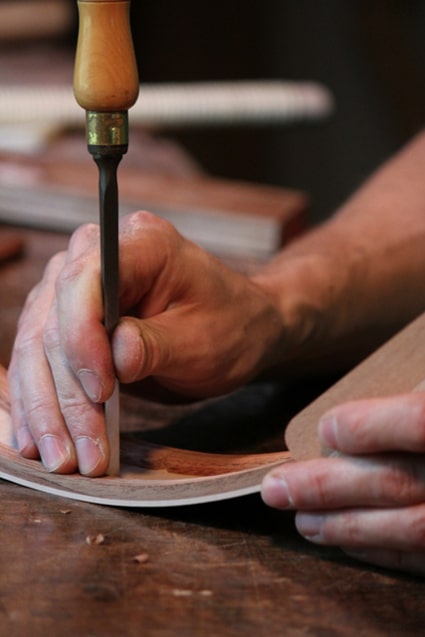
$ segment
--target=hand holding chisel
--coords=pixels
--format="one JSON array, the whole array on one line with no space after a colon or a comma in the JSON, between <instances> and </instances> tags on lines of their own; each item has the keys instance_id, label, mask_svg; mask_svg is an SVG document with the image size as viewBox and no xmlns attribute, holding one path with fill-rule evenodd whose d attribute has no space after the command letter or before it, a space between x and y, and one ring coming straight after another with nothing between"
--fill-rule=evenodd
<instances>
[{"instance_id":1,"label":"hand holding chisel","mask_svg":"<svg viewBox=\"0 0 425 637\"><path fill-rule=\"evenodd\" d=\"M80 23L74 77L74 91L77 101L86 111L86 126L88 150L93 156L99 170L100 224L101 234L101 270L104 305L104 325L110 337L119 320L119 281L117 168L123 154L128 150L128 110L136 101L139 88L137 69L132 40L129 19L130 0L78 0ZM105 405L105 418L110 450L109 474L115 475L119 473L119 391L117 382L114 394Z\"/></svg>"}]
</instances>

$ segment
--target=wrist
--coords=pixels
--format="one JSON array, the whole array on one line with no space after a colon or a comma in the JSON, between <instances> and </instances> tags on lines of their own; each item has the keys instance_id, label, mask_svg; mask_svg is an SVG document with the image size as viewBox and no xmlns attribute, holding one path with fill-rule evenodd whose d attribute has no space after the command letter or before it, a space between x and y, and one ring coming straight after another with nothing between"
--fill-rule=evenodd
<instances>
[{"instance_id":1,"label":"wrist","mask_svg":"<svg viewBox=\"0 0 425 637\"><path fill-rule=\"evenodd\" d=\"M343 237L331 236L334 232L328 228L324 233L325 242L321 245L321 230L313 232L308 238L288 247L273 261L251 276L251 280L269 296L278 313L281 330L280 347L275 350L270 367L279 369L285 373L295 374L313 371L317 368L324 369L328 362L333 369L335 362L334 358L340 356L341 340L349 334L353 334L358 326L360 315L355 306L356 298L355 281L360 280L362 265L354 262L348 258L354 251L343 244Z\"/></svg>"}]
</instances>

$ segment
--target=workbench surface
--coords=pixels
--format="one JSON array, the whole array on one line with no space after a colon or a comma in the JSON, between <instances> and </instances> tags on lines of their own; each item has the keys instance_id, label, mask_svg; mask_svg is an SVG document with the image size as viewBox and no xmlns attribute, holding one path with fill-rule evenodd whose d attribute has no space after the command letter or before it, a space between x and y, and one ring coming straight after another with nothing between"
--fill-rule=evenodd
<instances>
[{"instance_id":1,"label":"workbench surface","mask_svg":"<svg viewBox=\"0 0 425 637\"><path fill-rule=\"evenodd\" d=\"M361 565L344 556L338 549L315 547L298 536L293 526L293 514L274 511L266 507L257 495L219 503L171 509L134 510L111 508L65 500L0 481L1 516L0 531L0 635L136 637L140 636L181 637L252 635L256 637L293 636L369 636L422 635L425 629L424 582L420 579ZM22 258L0 264L0 363L7 364L18 314L27 292L40 275L48 256L66 245L66 236L25 230L26 252Z\"/></svg>"}]
</instances>

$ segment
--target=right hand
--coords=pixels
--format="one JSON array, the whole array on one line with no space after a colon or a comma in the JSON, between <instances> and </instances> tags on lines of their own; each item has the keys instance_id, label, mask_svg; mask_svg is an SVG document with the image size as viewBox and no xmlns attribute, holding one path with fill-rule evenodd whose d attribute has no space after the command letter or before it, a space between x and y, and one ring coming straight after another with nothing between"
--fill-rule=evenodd
<instances>
[{"instance_id":1,"label":"right hand","mask_svg":"<svg viewBox=\"0 0 425 637\"><path fill-rule=\"evenodd\" d=\"M138 212L123 218L120 230L120 301L122 317L110 343L102 323L103 315L100 275L99 228L94 225L82 226L71 238L67 252L56 255L47 266L42 280L30 293L20 319L9 372L13 424L21 454L29 458L41 457L48 470L61 473L78 471L89 476L103 475L108 463L108 447L101 404L111 396L116 376L123 383L131 384L150 378L161 387L182 396L200 398L227 393L247 382L273 363L281 350L283 329L280 314L271 296L249 278L228 269L222 263L182 236L168 223L146 212Z\"/></svg>"}]
</instances>

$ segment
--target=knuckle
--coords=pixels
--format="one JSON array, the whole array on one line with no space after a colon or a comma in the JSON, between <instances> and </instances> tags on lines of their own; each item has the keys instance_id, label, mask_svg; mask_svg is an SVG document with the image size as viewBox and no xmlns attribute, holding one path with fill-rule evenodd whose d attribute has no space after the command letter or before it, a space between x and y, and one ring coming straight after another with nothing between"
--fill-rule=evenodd
<instances>
[{"instance_id":1,"label":"knuckle","mask_svg":"<svg viewBox=\"0 0 425 637\"><path fill-rule=\"evenodd\" d=\"M164 241L172 237L174 238L179 236L179 233L173 225L165 219L145 210L141 210L128 214L123 218L121 227L123 235L132 237L141 231L146 232L152 232L160 235Z\"/></svg>"},{"instance_id":2,"label":"knuckle","mask_svg":"<svg viewBox=\"0 0 425 637\"><path fill-rule=\"evenodd\" d=\"M338 545L355 546L361 544L362 540L362 530L356 513L351 511L340 511L334 515L327 516L322 526L321 532L324 543Z\"/></svg>"},{"instance_id":3,"label":"knuckle","mask_svg":"<svg viewBox=\"0 0 425 637\"><path fill-rule=\"evenodd\" d=\"M86 261L80 258L76 258L66 263L58 275L56 281L56 290L60 291L72 284L77 280L86 265Z\"/></svg>"},{"instance_id":4,"label":"knuckle","mask_svg":"<svg viewBox=\"0 0 425 637\"><path fill-rule=\"evenodd\" d=\"M388 471L381 475L378 481L380 494L385 500L395 504L400 503L408 504L415 501L424 496L424 488L417 471L414 469L413 465L409 466L394 463L389 466Z\"/></svg>"},{"instance_id":5,"label":"knuckle","mask_svg":"<svg viewBox=\"0 0 425 637\"><path fill-rule=\"evenodd\" d=\"M79 435L87 435L87 424L93 422L93 416L102 413L102 405L92 403L80 392L72 392L68 394L60 396L60 406L61 412L66 423L74 438Z\"/></svg>"},{"instance_id":6,"label":"knuckle","mask_svg":"<svg viewBox=\"0 0 425 637\"><path fill-rule=\"evenodd\" d=\"M330 492L329 487L329 481L326 473L324 472L318 471L313 473L310 477L310 484L308 490L310 494L314 494L314 500L317 507L321 508L327 506L329 503ZM299 500L305 497L304 493L300 493L297 499Z\"/></svg>"},{"instance_id":7,"label":"knuckle","mask_svg":"<svg viewBox=\"0 0 425 637\"><path fill-rule=\"evenodd\" d=\"M87 223L78 227L72 234L70 238L69 245L69 253L81 252L81 250L86 249L91 246L98 241L99 233L100 232L98 224L92 223Z\"/></svg>"},{"instance_id":8,"label":"knuckle","mask_svg":"<svg viewBox=\"0 0 425 637\"><path fill-rule=\"evenodd\" d=\"M49 414L52 414L57 408L57 404L54 398L49 398L44 393L41 395L36 395L32 397L31 403L26 406L25 417L31 429L32 434L37 442L42 435L48 431L48 424L50 421Z\"/></svg>"},{"instance_id":9,"label":"knuckle","mask_svg":"<svg viewBox=\"0 0 425 637\"><path fill-rule=\"evenodd\" d=\"M29 330L25 329L21 329L18 333L15 340L14 347L14 353L18 358L25 354L32 351L36 351L39 347L41 335L38 329L34 329Z\"/></svg>"},{"instance_id":10,"label":"knuckle","mask_svg":"<svg viewBox=\"0 0 425 637\"><path fill-rule=\"evenodd\" d=\"M45 352L48 353L54 352L60 348L60 334L57 323L48 323L44 328L42 335L43 344Z\"/></svg>"},{"instance_id":11,"label":"knuckle","mask_svg":"<svg viewBox=\"0 0 425 637\"><path fill-rule=\"evenodd\" d=\"M27 310L32 306L34 302L37 298L39 294L41 286L41 282L40 282L34 286L30 291L27 296L24 306L24 310L21 315L21 319L22 318Z\"/></svg>"},{"instance_id":12,"label":"knuckle","mask_svg":"<svg viewBox=\"0 0 425 637\"><path fill-rule=\"evenodd\" d=\"M302 510L314 510L327 509L330 504L333 490L331 489L329 480L321 467L317 465L317 461L311 461L313 466L309 463L304 463L304 467L292 467L291 475L287 476L288 488L290 495L290 500L293 507Z\"/></svg>"},{"instance_id":13,"label":"knuckle","mask_svg":"<svg viewBox=\"0 0 425 637\"><path fill-rule=\"evenodd\" d=\"M66 257L66 251L61 251L52 256L49 260L46 266L43 278L49 278L56 275L56 274L62 267Z\"/></svg>"}]
</instances>

